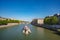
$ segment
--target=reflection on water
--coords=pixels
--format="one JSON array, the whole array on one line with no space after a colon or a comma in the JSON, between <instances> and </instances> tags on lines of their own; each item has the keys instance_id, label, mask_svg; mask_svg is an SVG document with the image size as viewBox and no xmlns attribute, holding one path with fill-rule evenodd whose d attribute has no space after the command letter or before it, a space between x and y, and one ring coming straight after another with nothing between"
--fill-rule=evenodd
<instances>
[{"instance_id":1,"label":"reflection on water","mask_svg":"<svg viewBox=\"0 0 60 40\"><path fill-rule=\"evenodd\" d=\"M59 40L60 38L60 36L55 34L51 31L43 28L32 26L34 25L28 24L27 26L31 29L32 33L28 35L26 35L22 33L22 29L25 25L26 24L22 24L20 25L19 25L12 27L0 29L0 40Z\"/></svg>"},{"instance_id":2,"label":"reflection on water","mask_svg":"<svg viewBox=\"0 0 60 40\"><path fill-rule=\"evenodd\" d=\"M37 27L37 32L38 36L40 36L43 40L44 36L44 29L39 27Z\"/></svg>"}]
</instances>

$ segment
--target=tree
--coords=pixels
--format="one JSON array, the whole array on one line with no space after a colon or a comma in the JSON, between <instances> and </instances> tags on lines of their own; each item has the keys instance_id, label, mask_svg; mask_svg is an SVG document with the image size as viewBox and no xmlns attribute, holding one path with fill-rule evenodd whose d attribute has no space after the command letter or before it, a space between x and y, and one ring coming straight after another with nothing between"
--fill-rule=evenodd
<instances>
[{"instance_id":1,"label":"tree","mask_svg":"<svg viewBox=\"0 0 60 40\"><path fill-rule=\"evenodd\" d=\"M58 20L57 16L52 16L50 17L45 17L44 22L44 24L55 25L53 24L58 24Z\"/></svg>"},{"instance_id":2,"label":"tree","mask_svg":"<svg viewBox=\"0 0 60 40\"><path fill-rule=\"evenodd\" d=\"M57 24L58 22L58 18L56 16L52 16L51 19L52 24Z\"/></svg>"},{"instance_id":3,"label":"tree","mask_svg":"<svg viewBox=\"0 0 60 40\"><path fill-rule=\"evenodd\" d=\"M9 23L5 20L0 20L0 25L7 25Z\"/></svg>"},{"instance_id":4,"label":"tree","mask_svg":"<svg viewBox=\"0 0 60 40\"><path fill-rule=\"evenodd\" d=\"M51 22L50 17L46 17L44 20L44 24L50 24Z\"/></svg>"}]
</instances>

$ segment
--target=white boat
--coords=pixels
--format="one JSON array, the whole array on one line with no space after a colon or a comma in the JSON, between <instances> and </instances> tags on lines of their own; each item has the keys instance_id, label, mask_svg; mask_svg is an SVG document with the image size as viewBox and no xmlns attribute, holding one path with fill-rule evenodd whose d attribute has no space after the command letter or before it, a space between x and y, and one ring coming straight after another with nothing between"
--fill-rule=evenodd
<instances>
[{"instance_id":1,"label":"white boat","mask_svg":"<svg viewBox=\"0 0 60 40\"><path fill-rule=\"evenodd\" d=\"M24 35L25 34L27 34L31 33L31 30L27 27L29 26L25 26L23 30Z\"/></svg>"}]
</instances>

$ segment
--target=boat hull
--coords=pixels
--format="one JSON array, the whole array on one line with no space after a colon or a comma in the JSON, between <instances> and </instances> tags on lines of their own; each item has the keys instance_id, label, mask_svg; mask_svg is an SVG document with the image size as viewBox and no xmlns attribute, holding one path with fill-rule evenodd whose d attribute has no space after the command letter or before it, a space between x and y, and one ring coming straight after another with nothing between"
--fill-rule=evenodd
<instances>
[{"instance_id":1,"label":"boat hull","mask_svg":"<svg viewBox=\"0 0 60 40\"><path fill-rule=\"evenodd\" d=\"M31 31L29 28L27 31L23 30L24 35L25 34L27 34L31 33Z\"/></svg>"}]
</instances>

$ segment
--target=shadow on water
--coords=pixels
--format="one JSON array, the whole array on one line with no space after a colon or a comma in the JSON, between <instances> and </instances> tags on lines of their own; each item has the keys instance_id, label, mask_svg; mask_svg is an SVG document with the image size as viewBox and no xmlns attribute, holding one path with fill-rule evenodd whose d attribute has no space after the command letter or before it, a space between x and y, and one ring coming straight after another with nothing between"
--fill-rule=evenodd
<instances>
[{"instance_id":1,"label":"shadow on water","mask_svg":"<svg viewBox=\"0 0 60 40\"><path fill-rule=\"evenodd\" d=\"M52 33L55 34L59 36L60 36L60 32L56 31Z\"/></svg>"},{"instance_id":2,"label":"shadow on water","mask_svg":"<svg viewBox=\"0 0 60 40\"><path fill-rule=\"evenodd\" d=\"M53 31L52 33L60 36L60 31L57 31L56 28L50 28L44 27L40 26L42 27L38 26L37 27L43 28L48 30Z\"/></svg>"}]
</instances>

